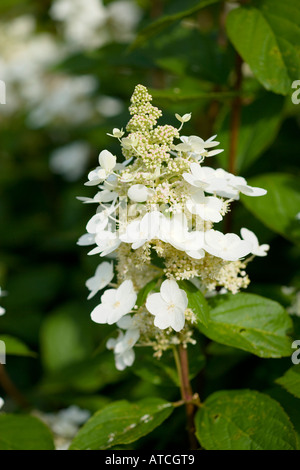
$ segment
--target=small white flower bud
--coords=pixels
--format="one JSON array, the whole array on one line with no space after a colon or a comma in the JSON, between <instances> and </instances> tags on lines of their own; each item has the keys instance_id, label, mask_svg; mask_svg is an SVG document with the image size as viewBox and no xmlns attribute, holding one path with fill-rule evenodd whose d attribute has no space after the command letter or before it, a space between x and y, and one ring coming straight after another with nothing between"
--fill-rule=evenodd
<instances>
[{"instance_id":1,"label":"small white flower bud","mask_svg":"<svg viewBox=\"0 0 300 470\"><path fill-rule=\"evenodd\" d=\"M123 129L114 128L112 134L107 133L107 135L112 137L120 139L118 138L121 138L124 134L124 133Z\"/></svg>"},{"instance_id":2,"label":"small white flower bud","mask_svg":"<svg viewBox=\"0 0 300 470\"><path fill-rule=\"evenodd\" d=\"M178 120L182 123L188 122L191 118L191 113L183 114L185 115L181 116L180 115L176 113L175 116L177 119Z\"/></svg>"}]
</instances>

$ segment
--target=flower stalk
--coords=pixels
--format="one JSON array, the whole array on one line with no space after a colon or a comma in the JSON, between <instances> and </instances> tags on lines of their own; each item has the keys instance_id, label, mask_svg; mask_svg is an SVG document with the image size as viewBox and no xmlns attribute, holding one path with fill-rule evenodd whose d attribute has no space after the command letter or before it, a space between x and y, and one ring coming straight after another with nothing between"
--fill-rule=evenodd
<instances>
[{"instance_id":1,"label":"flower stalk","mask_svg":"<svg viewBox=\"0 0 300 470\"><path fill-rule=\"evenodd\" d=\"M12 381L8 374L4 365L0 363L0 385L6 393L7 395L11 397L14 402L20 406L20 408L25 410L29 408L31 406L30 405L27 400L15 385Z\"/></svg>"},{"instance_id":2,"label":"flower stalk","mask_svg":"<svg viewBox=\"0 0 300 470\"><path fill-rule=\"evenodd\" d=\"M198 442L195 436L195 429L194 418L197 406L200 406L200 401L199 396L193 393L191 383L189 377L189 369L188 354L187 349L180 345L178 348L174 347L174 357L177 368L179 378L182 401L185 405L186 411L187 425L187 429L189 438L190 448L191 450L195 450L199 448Z\"/></svg>"}]
</instances>

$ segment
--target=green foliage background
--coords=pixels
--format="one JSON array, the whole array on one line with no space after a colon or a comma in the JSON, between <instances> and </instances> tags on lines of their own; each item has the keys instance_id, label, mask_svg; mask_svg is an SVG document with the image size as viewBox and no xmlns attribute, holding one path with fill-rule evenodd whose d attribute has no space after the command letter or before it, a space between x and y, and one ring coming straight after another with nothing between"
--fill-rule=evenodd
<instances>
[{"instance_id":1,"label":"green foliage background","mask_svg":"<svg viewBox=\"0 0 300 470\"><path fill-rule=\"evenodd\" d=\"M98 259L89 256L76 243L94 209L77 201L76 196L89 196L89 190L83 186L85 176L74 182L68 182L49 170L49 156L54 148L80 139L92 145L88 168L95 168L99 151L105 148L116 152L115 143L107 134L114 127L124 127L129 117L127 109L135 85L140 83L150 88L155 104L163 109L162 122L176 125L174 114L192 112L192 120L185 125L185 133L198 135L205 139L216 133L225 151L211 163L246 177L250 184L266 188L269 195L257 199L242 197L242 203L235 203L228 224L236 234L243 225L253 230L262 243L269 243L271 247L268 257L255 259L248 269L251 282L247 293L262 296L289 309L294 297L281 287L292 286L295 292L300 290L300 274L299 265L300 221L295 215L300 212L299 145L300 106L292 103L293 81L300 80L300 13L297 0L278 2L267 0L240 1L240 6L225 14L225 2L214 0L136 0L143 13L135 39L131 44L110 43L98 49L72 54L55 68L75 76L91 74L99 80L99 87L91 101L100 94L116 97L124 103L123 111L113 118L98 117L80 126L54 122L40 129L31 129L26 123L26 109L21 109L12 116L6 116L0 107L0 284L9 294L0 301L7 312L0 320L0 336L7 344L7 372L33 409L52 412L73 404L98 413L104 425L113 412L129 416L122 429L150 408L156 419L152 426L143 425L130 435L116 441L117 448L138 449L169 449L188 448L183 407L160 415L158 404L179 401L178 379L172 357L167 353L162 361L155 361L149 351L140 351L132 369L121 372L115 370L113 355L104 346L113 328L92 324L89 314L99 299L86 300L85 280L93 275ZM290 449L299 447L300 420L299 401L299 366L292 368L290 343L277 345L273 355L265 343L267 332L249 332L251 347L238 344L233 332L233 340L222 341L224 323L232 321L215 306L208 325L201 326L197 345L191 355L191 373L193 386L205 404L196 418L197 435L203 448L243 448ZM8 422L8 415L0 415L0 448L53 448L47 429L38 429L37 419L23 414L24 410L5 392L0 382L0 394L6 401L5 412L16 418L33 420L22 425ZM55 24L48 15L49 1L1 1L0 11L3 22L27 12L37 17L39 31L49 31L62 40ZM251 409L261 420L255 426L276 429L277 436L286 436L276 440L265 431L253 437L250 432L244 436L224 441L224 434L233 435L232 426L248 430L247 414ZM232 161L233 115L235 109L239 111L237 149ZM90 447L89 428L74 440L73 449ZM288 326L291 338L300 340L300 317L294 316ZM107 436L100 435L93 448L106 448ZM267 307L253 313L260 327ZM27 442L21 429L31 430L32 438ZM95 423L91 421L89 427L93 436ZM246 309L244 296L240 303Z\"/></svg>"}]
</instances>

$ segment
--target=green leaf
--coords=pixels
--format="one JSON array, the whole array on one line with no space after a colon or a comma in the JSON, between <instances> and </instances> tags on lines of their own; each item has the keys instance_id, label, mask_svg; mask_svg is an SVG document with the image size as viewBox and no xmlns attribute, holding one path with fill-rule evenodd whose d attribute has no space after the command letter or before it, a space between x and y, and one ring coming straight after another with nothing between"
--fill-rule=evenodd
<instances>
[{"instance_id":1,"label":"green leaf","mask_svg":"<svg viewBox=\"0 0 300 470\"><path fill-rule=\"evenodd\" d=\"M279 1L269 0L257 0L252 4L232 10L227 17L227 32L231 41L241 56L249 65L254 74L261 84L268 90L285 95L290 94L292 82L300 77L300 13L298 0Z\"/></svg>"},{"instance_id":2,"label":"green leaf","mask_svg":"<svg viewBox=\"0 0 300 470\"><path fill-rule=\"evenodd\" d=\"M137 296L136 306L141 307L146 301L148 295L156 286L159 279L159 277L156 277L156 278L147 283L139 292Z\"/></svg>"},{"instance_id":3,"label":"green leaf","mask_svg":"<svg viewBox=\"0 0 300 470\"><path fill-rule=\"evenodd\" d=\"M188 299L188 307L193 311L197 318L198 322L204 325L204 326L208 326L209 318L209 307L207 302L204 296L191 282L187 281L180 281L179 286L186 292Z\"/></svg>"},{"instance_id":4,"label":"green leaf","mask_svg":"<svg viewBox=\"0 0 300 470\"><path fill-rule=\"evenodd\" d=\"M256 391L246 390L237 391L222 391L212 394L204 403L202 408L198 410L195 420L196 428L196 435L203 448L207 450L297 450L296 434L288 416L277 402L268 396Z\"/></svg>"},{"instance_id":5,"label":"green leaf","mask_svg":"<svg viewBox=\"0 0 300 470\"><path fill-rule=\"evenodd\" d=\"M297 435L297 449L300 450L300 410L299 403L298 399L293 396L281 387L280 386L276 386L271 389L265 390L264 393L268 394L272 398L276 400L282 407L289 417L293 425Z\"/></svg>"},{"instance_id":6,"label":"green leaf","mask_svg":"<svg viewBox=\"0 0 300 470\"><path fill-rule=\"evenodd\" d=\"M248 183L253 186L262 187L269 192L262 198L252 198L242 195L241 200L247 209L251 212L263 223L269 228L290 240L299 243L300 241L300 220L296 217L300 209L300 181L298 177L291 175L280 173L269 173L249 179Z\"/></svg>"},{"instance_id":7,"label":"green leaf","mask_svg":"<svg viewBox=\"0 0 300 470\"><path fill-rule=\"evenodd\" d=\"M264 96L256 100L249 105L242 108L241 121L237 151L237 160L236 165L237 169L237 173L241 173L254 163L257 159L273 142L278 132L283 116L282 112L284 101L283 97L269 93ZM218 160L224 169L227 167L229 159L230 141L231 132L230 131L230 114L228 114L222 123L218 133L218 138L224 151L218 155Z\"/></svg>"},{"instance_id":8,"label":"green leaf","mask_svg":"<svg viewBox=\"0 0 300 470\"><path fill-rule=\"evenodd\" d=\"M161 17L156 21L147 26L140 31L130 47L130 51L142 45L146 42L152 37L159 34L162 31L176 22L181 20L196 13L200 10L205 7L219 2L221 0L199 0L195 6L173 14L171 15L166 15Z\"/></svg>"},{"instance_id":9,"label":"green leaf","mask_svg":"<svg viewBox=\"0 0 300 470\"><path fill-rule=\"evenodd\" d=\"M4 1L1 1L0 10L3 14L4 13L12 12L13 8L24 8L24 0L3 0Z\"/></svg>"},{"instance_id":10,"label":"green leaf","mask_svg":"<svg viewBox=\"0 0 300 470\"><path fill-rule=\"evenodd\" d=\"M125 400L119 401L109 405L95 414L80 430L72 442L70 450L94 450L107 449L117 445L131 443L148 434L170 416L173 410L172 404L158 398L147 398L135 404L129 402Z\"/></svg>"},{"instance_id":11,"label":"green leaf","mask_svg":"<svg viewBox=\"0 0 300 470\"><path fill-rule=\"evenodd\" d=\"M0 341L3 341L5 345L5 349L6 355L12 355L30 357L35 357L38 355L37 354L29 349L27 345L17 338L14 337L9 335L1 335L0 337Z\"/></svg>"},{"instance_id":12,"label":"green leaf","mask_svg":"<svg viewBox=\"0 0 300 470\"><path fill-rule=\"evenodd\" d=\"M276 380L276 383L280 384L280 385L293 395L298 398L300 398L300 366L298 365L289 369L283 376Z\"/></svg>"},{"instance_id":13,"label":"green leaf","mask_svg":"<svg viewBox=\"0 0 300 470\"><path fill-rule=\"evenodd\" d=\"M200 90L194 90L177 87L170 89L149 89L153 99L168 103L189 102L197 101L202 100L219 100L223 102L225 100L230 100L237 96L247 96L251 94L248 92L224 91L216 92L218 91L211 91L211 85L207 86L207 83L200 82L201 88Z\"/></svg>"},{"instance_id":14,"label":"green leaf","mask_svg":"<svg viewBox=\"0 0 300 470\"><path fill-rule=\"evenodd\" d=\"M215 31L203 32L196 28L187 28L181 27L170 29L167 34L160 40L156 41L154 46L159 49L155 55L155 63L161 68L171 73L176 77L189 78L194 77L200 82L198 88L195 88L194 92L202 91L200 80L209 82L214 85L211 91L215 91L215 84L228 87L228 79L234 65L235 50L231 47L227 48L221 47L215 39L216 35ZM180 87L177 79L172 84L175 89ZM194 49L190 47L191 44L198 44ZM190 89L191 94L194 91Z\"/></svg>"},{"instance_id":15,"label":"green leaf","mask_svg":"<svg viewBox=\"0 0 300 470\"><path fill-rule=\"evenodd\" d=\"M27 415L22 415L0 414L0 450L54 450L54 446L52 434L45 424L35 417Z\"/></svg>"},{"instance_id":16,"label":"green leaf","mask_svg":"<svg viewBox=\"0 0 300 470\"><path fill-rule=\"evenodd\" d=\"M292 340L286 336L287 331L292 330L292 323L290 318L281 305L276 302L257 295L251 294L240 293L235 295L231 294L222 296L218 299L214 300L214 305L210 312L210 319L207 327L200 324L198 326L199 330L206 336L211 339L222 344L250 352L260 357L279 357L291 355L291 346Z\"/></svg>"}]
</instances>

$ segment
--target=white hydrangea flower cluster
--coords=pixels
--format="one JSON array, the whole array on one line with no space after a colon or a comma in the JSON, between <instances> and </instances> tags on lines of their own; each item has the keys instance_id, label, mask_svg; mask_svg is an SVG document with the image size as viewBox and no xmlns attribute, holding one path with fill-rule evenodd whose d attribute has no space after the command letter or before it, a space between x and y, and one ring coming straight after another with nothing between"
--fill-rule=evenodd
<instances>
[{"instance_id":1,"label":"white hydrangea flower cluster","mask_svg":"<svg viewBox=\"0 0 300 470\"><path fill-rule=\"evenodd\" d=\"M99 156L99 166L88 174L87 186L97 186L99 192L92 198L78 198L85 203L97 203L97 210L86 226L87 233L78 240L79 245L96 245L88 254L98 254L102 257L116 255L117 284L102 295L100 304L92 311L91 318L97 323L116 324L119 329L119 338L109 340L107 347L114 350L117 368L122 370L134 362L134 345L152 345L158 358L162 351L175 344L193 342L192 333L195 315L188 307L187 295L176 281L188 279L199 284L201 291L209 295L221 288L234 293L248 286L249 280L245 271L247 262L255 256L266 256L269 245L260 245L254 233L244 227L241 231L241 236L233 233L224 233L213 226L223 220L232 201L239 199L240 193L254 197L266 194L264 189L249 186L244 178L205 165L204 161L222 151L214 148L219 145L214 136L205 141L197 136L180 136L180 131L184 123L190 120L192 114L175 115L181 124L178 129L170 125L158 126L157 121L162 112L151 104L152 98L144 86L137 85L133 94L129 111L132 116L126 128L127 134L121 129L113 129L111 136L119 140L125 161L117 164L117 157L104 149ZM102 262L94 275L86 284L92 296L111 283L113 276L112 263ZM136 293L155 277L159 281L141 305Z\"/></svg>"},{"instance_id":2,"label":"white hydrangea flower cluster","mask_svg":"<svg viewBox=\"0 0 300 470\"><path fill-rule=\"evenodd\" d=\"M30 15L22 15L5 22L0 23L2 32L0 40L0 75L7 85L7 94L9 98L3 112L10 115L25 107L28 112L28 124L34 128L40 128L55 120L67 121L73 124L82 123L96 114L94 107L86 100L87 96L95 92L98 84L94 77L90 75L76 77L63 73L53 71L53 66L68 56L68 51L66 47L58 42L55 36L49 33L38 31L37 23L34 17Z\"/></svg>"},{"instance_id":3,"label":"white hydrangea flower cluster","mask_svg":"<svg viewBox=\"0 0 300 470\"><path fill-rule=\"evenodd\" d=\"M32 128L41 128L53 123L66 123L70 126L76 126L93 119L98 119L99 115L105 117L117 116L122 110L122 101L114 97L102 95L98 93L99 83L94 75L73 75L54 69L59 62L68 58L73 51L68 42L61 42L58 36L52 33L39 31L34 16L27 14L0 22L1 31L0 44L0 78L6 83L7 93L7 104L0 110L7 115L13 115L21 110L25 109L28 114L26 123ZM92 18L93 22L98 22L98 17L93 8L100 9L98 0L94 2L61 0L52 4L53 10L68 15L70 26L80 34L78 23L84 29L82 33L83 39L88 40L91 29L89 22L84 22L85 17ZM106 43L111 42L115 37L111 34L107 34ZM111 17L105 16L110 23L113 19L113 11ZM76 14L76 18L69 14L70 9ZM105 12L110 7L101 6ZM81 3L81 8L77 8L77 3ZM56 160L56 169L59 161Z\"/></svg>"},{"instance_id":4,"label":"white hydrangea flower cluster","mask_svg":"<svg viewBox=\"0 0 300 470\"><path fill-rule=\"evenodd\" d=\"M78 50L84 50L102 46L113 40L119 42L128 42L133 39L134 30L141 16L141 11L137 4L132 0L118 0L105 4L100 0L54 0L50 9L50 16L55 20L61 23L64 36L71 49Z\"/></svg>"},{"instance_id":5,"label":"white hydrangea flower cluster","mask_svg":"<svg viewBox=\"0 0 300 470\"><path fill-rule=\"evenodd\" d=\"M53 413L44 413L39 410L34 411L33 414L41 420L48 426L49 426L53 433L55 448L57 450L68 450L72 440L75 436L82 425L90 418L91 414L88 410L80 408L76 405L72 405L66 408Z\"/></svg>"},{"instance_id":6,"label":"white hydrangea flower cluster","mask_svg":"<svg viewBox=\"0 0 300 470\"><path fill-rule=\"evenodd\" d=\"M5 307L4 309L1 305L0 308L0 316L3 316L6 312ZM6 293L2 291L1 286L0 289L0 297L5 296L6 294Z\"/></svg>"},{"instance_id":7,"label":"white hydrangea flower cluster","mask_svg":"<svg viewBox=\"0 0 300 470\"><path fill-rule=\"evenodd\" d=\"M292 286L282 286L281 288L281 292L286 296L287 296L290 303L290 305L286 308L287 312L291 315L294 315L300 317L300 290L296 288L298 287Z\"/></svg>"},{"instance_id":8,"label":"white hydrangea flower cluster","mask_svg":"<svg viewBox=\"0 0 300 470\"><path fill-rule=\"evenodd\" d=\"M49 166L52 171L57 174L61 175L65 180L70 181L76 181L85 173L90 153L90 147L86 142L82 141L76 141L72 143L58 148L57 148L51 153L49 161Z\"/></svg>"}]
</instances>

